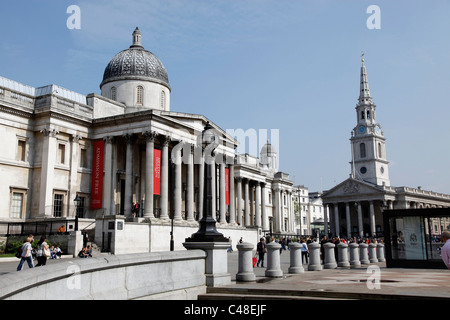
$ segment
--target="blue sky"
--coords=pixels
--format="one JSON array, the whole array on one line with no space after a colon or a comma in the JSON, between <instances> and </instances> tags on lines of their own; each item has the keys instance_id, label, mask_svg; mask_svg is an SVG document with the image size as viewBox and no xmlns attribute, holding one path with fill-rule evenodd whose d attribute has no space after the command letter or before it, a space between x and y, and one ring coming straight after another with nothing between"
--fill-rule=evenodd
<instances>
[{"instance_id":1,"label":"blue sky","mask_svg":"<svg viewBox=\"0 0 450 320\"><path fill-rule=\"evenodd\" d=\"M111 58L131 44L131 34L137 25L141 31L143 46L159 57L167 69L171 86L171 110L205 115L223 129L280 129L280 170L289 173L296 184L303 184L313 191L329 189L347 178L350 172L351 151L349 139L356 122L355 107L359 92L360 54L364 49L371 92L377 108L377 120L383 128L387 143L387 157L390 162L390 179L393 186L417 187L450 194L450 125L450 107L447 95L450 88L450 2L441 0L427 1L372 1L229 0L132 0L128 1L106 0L65 1L61 0L19 0L2 3L0 51L0 75L36 87L53 83L83 94L98 92L104 69ZM369 30L365 23L370 16L366 11L371 4L381 8L381 30ZM81 29L68 30L66 23L69 16L66 11L70 5L78 5L81 11Z\"/></svg>"}]
</instances>

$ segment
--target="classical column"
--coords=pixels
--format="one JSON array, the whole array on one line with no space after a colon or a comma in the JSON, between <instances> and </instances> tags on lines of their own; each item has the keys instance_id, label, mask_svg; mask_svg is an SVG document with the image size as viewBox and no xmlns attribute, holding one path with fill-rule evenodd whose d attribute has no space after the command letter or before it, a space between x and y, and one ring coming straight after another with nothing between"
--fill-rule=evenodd
<instances>
[{"instance_id":1,"label":"classical column","mask_svg":"<svg viewBox=\"0 0 450 320\"><path fill-rule=\"evenodd\" d=\"M80 135L74 134L72 135L71 148L70 171L69 193L68 200L69 198L68 205L69 209L66 215L74 216L76 212L76 208L74 205L73 198L74 200L79 189L78 175L79 159L79 142L82 138ZM105 157L105 167L107 161L112 159Z\"/></svg>"},{"instance_id":2,"label":"classical column","mask_svg":"<svg viewBox=\"0 0 450 320\"><path fill-rule=\"evenodd\" d=\"M154 196L154 182L153 178L154 172L154 141L156 137L156 132L146 131L144 135L146 139L146 147L145 180L145 199L144 214L144 218L154 218L154 212L153 208L154 206L153 202Z\"/></svg>"},{"instance_id":3,"label":"classical column","mask_svg":"<svg viewBox=\"0 0 450 320\"><path fill-rule=\"evenodd\" d=\"M225 189L226 185L225 180L225 168L226 164L224 162L222 156L222 161L219 165L219 215L220 219L219 222L225 224L226 222L226 193Z\"/></svg>"},{"instance_id":4,"label":"classical column","mask_svg":"<svg viewBox=\"0 0 450 320\"><path fill-rule=\"evenodd\" d=\"M161 191L160 206L161 210L160 219L169 219L168 210L168 182L169 166L168 162L169 158L169 154L168 150L170 141L170 136L164 136L162 141L161 168Z\"/></svg>"},{"instance_id":5,"label":"classical column","mask_svg":"<svg viewBox=\"0 0 450 320\"><path fill-rule=\"evenodd\" d=\"M199 216L198 218L199 222L202 218L203 216L203 212L204 182L204 177L205 165L204 161L205 161L202 149L201 148L197 146L196 149L198 153L199 151L200 157L199 157L200 162L198 168L198 181L199 185L198 194L198 212Z\"/></svg>"},{"instance_id":6,"label":"classical column","mask_svg":"<svg viewBox=\"0 0 450 320\"><path fill-rule=\"evenodd\" d=\"M229 204L230 224L235 224L236 222L236 208L235 203L236 199L235 194L235 189L234 168L234 164L230 164L229 169Z\"/></svg>"},{"instance_id":7,"label":"classical column","mask_svg":"<svg viewBox=\"0 0 450 320\"><path fill-rule=\"evenodd\" d=\"M244 226L250 226L250 209L249 190L249 184L250 182L247 178L244 182Z\"/></svg>"},{"instance_id":8,"label":"classical column","mask_svg":"<svg viewBox=\"0 0 450 320\"><path fill-rule=\"evenodd\" d=\"M188 149L189 152L187 162L187 195L186 204L187 208L186 219L189 221L194 221L194 167L193 150L193 146L190 146Z\"/></svg>"},{"instance_id":9,"label":"classical column","mask_svg":"<svg viewBox=\"0 0 450 320\"><path fill-rule=\"evenodd\" d=\"M173 188L174 196L174 205L173 203L174 220L182 220L182 170L181 147L183 142L180 141L172 150L173 155L172 159L174 160L174 190Z\"/></svg>"},{"instance_id":10,"label":"classical column","mask_svg":"<svg viewBox=\"0 0 450 320\"><path fill-rule=\"evenodd\" d=\"M242 180L241 176L236 178L237 182L237 223L241 226L243 226L242 219Z\"/></svg>"},{"instance_id":11,"label":"classical column","mask_svg":"<svg viewBox=\"0 0 450 320\"><path fill-rule=\"evenodd\" d=\"M275 233L281 233L280 216L281 212L280 211L280 190L279 188L275 188L274 191L274 202L273 206L274 210L273 214L274 228Z\"/></svg>"},{"instance_id":12,"label":"classical column","mask_svg":"<svg viewBox=\"0 0 450 320\"><path fill-rule=\"evenodd\" d=\"M369 210L370 216L370 226L371 236L376 236L376 232L375 217L374 207L374 203L375 202L371 201L369 203L370 212Z\"/></svg>"},{"instance_id":13,"label":"classical column","mask_svg":"<svg viewBox=\"0 0 450 320\"><path fill-rule=\"evenodd\" d=\"M262 223L262 229L265 230L269 230L267 213L266 210L266 194L265 183L262 183L261 188L261 205Z\"/></svg>"},{"instance_id":14,"label":"classical column","mask_svg":"<svg viewBox=\"0 0 450 320\"><path fill-rule=\"evenodd\" d=\"M261 187L260 182L256 182L255 197L255 224L257 227L261 227L261 212L260 208L261 200Z\"/></svg>"},{"instance_id":15,"label":"classical column","mask_svg":"<svg viewBox=\"0 0 450 320\"><path fill-rule=\"evenodd\" d=\"M334 206L334 214L335 230L335 234L338 238L340 234L339 211L339 208L338 203L335 203Z\"/></svg>"},{"instance_id":16,"label":"classical column","mask_svg":"<svg viewBox=\"0 0 450 320\"><path fill-rule=\"evenodd\" d=\"M323 205L324 209L324 232L327 237L328 237L328 204L325 204Z\"/></svg>"},{"instance_id":17,"label":"classical column","mask_svg":"<svg viewBox=\"0 0 450 320\"><path fill-rule=\"evenodd\" d=\"M113 141L112 137L108 136L103 139L105 144L105 151L104 158L105 162L104 169L103 195L103 207L105 210L105 215L111 215L112 207L112 184L113 170L112 166L113 152L113 147L112 143Z\"/></svg>"},{"instance_id":18,"label":"classical column","mask_svg":"<svg viewBox=\"0 0 450 320\"><path fill-rule=\"evenodd\" d=\"M358 218L358 228L359 236L362 237L364 236L363 225L362 208L361 202L357 202Z\"/></svg>"},{"instance_id":19,"label":"classical column","mask_svg":"<svg viewBox=\"0 0 450 320\"><path fill-rule=\"evenodd\" d=\"M131 217L131 212L133 200L133 171L134 149L134 144L135 140L134 136L130 134L126 134L124 137L126 141L126 169L125 188L125 192L124 215L127 217Z\"/></svg>"},{"instance_id":20,"label":"classical column","mask_svg":"<svg viewBox=\"0 0 450 320\"><path fill-rule=\"evenodd\" d=\"M351 225L350 208L350 203L348 202L346 202L346 217L347 233L347 237L350 238L351 236Z\"/></svg>"},{"instance_id":21,"label":"classical column","mask_svg":"<svg viewBox=\"0 0 450 320\"><path fill-rule=\"evenodd\" d=\"M53 190L54 168L56 157L57 152L57 147L56 136L59 132L54 129L44 129L40 131L43 135L42 154L41 169L40 184L39 193L40 191L39 203L39 209L38 216L52 216L53 198Z\"/></svg>"}]
</instances>

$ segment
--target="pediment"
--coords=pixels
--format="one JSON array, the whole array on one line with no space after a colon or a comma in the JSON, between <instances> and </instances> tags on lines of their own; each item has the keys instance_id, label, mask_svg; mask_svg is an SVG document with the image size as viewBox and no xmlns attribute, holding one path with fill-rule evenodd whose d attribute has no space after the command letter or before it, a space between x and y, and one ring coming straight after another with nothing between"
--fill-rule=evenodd
<instances>
[{"instance_id":1,"label":"pediment","mask_svg":"<svg viewBox=\"0 0 450 320\"><path fill-rule=\"evenodd\" d=\"M335 198L344 197L373 194L383 194L383 190L376 186L369 183L351 178L349 178L323 194L322 198L326 199L327 198Z\"/></svg>"}]
</instances>

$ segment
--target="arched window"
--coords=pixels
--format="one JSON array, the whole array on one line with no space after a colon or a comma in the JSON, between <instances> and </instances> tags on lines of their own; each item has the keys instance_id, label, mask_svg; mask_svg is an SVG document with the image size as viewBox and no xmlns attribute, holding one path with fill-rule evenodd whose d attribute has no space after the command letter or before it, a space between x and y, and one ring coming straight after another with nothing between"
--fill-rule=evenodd
<instances>
[{"instance_id":1,"label":"arched window","mask_svg":"<svg viewBox=\"0 0 450 320\"><path fill-rule=\"evenodd\" d=\"M143 105L143 92L144 90L142 86L138 86L137 89L137 95L136 104L139 105Z\"/></svg>"},{"instance_id":2,"label":"arched window","mask_svg":"<svg viewBox=\"0 0 450 320\"><path fill-rule=\"evenodd\" d=\"M381 143L378 143L378 154L379 158L382 158L382 147Z\"/></svg>"},{"instance_id":3,"label":"arched window","mask_svg":"<svg viewBox=\"0 0 450 320\"><path fill-rule=\"evenodd\" d=\"M115 101L117 100L116 93L116 87L112 87L111 90L111 99Z\"/></svg>"},{"instance_id":4,"label":"arched window","mask_svg":"<svg viewBox=\"0 0 450 320\"><path fill-rule=\"evenodd\" d=\"M363 111L361 111L361 120L364 120L365 118L365 112Z\"/></svg>"},{"instance_id":5,"label":"arched window","mask_svg":"<svg viewBox=\"0 0 450 320\"><path fill-rule=\"evenodd\" d=\"M367 114L367 119L370 119L370 112L368 109Z\"/></svg>"},{"instance_id":6,"label":"arched window","mask_svg":"<svg viewBox=\"0 0 450 320\"><path fill-rule=\"evenodd\" d=\"M366 156L366 152L365 143L361 143L360 146L360 156L361 158L365 158Z\"/></svg>"},{"instance_id":7,"label":"arched window","mask_svg":"<svg viewBox=\"0 0 450 320\"><path fill-rule=\"evenodd\" d=\"M166 100L165 93L164 91L161 91L161 98L160 105L161 109L165 109L166 104Z\"/></svg>"}]
</instances>

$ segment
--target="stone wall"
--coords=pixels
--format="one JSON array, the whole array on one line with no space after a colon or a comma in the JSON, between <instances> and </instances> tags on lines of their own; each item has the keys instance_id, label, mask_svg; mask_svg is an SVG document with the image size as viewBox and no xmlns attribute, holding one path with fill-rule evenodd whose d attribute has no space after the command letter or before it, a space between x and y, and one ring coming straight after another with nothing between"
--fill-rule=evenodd
<instances>
[{"instance_id":1,"label":"stone wall","mask_svg":"<svg viewBox=\"0 0 450 320\"><path fill-rule=\"evenodd\" d=\"M186 250L184 251L119 255L104 255L92 258L75 260L48 265L44 268L36 268L30 269L26 266L22 271L3 275L0 280L0 299L23 300L35 300L103 299L107 300L118 299L124 300L137 299L197 299L198 294L206 293L205 276L205 265L206 253L202 250Z\"/></svg>"}]
</instances>

